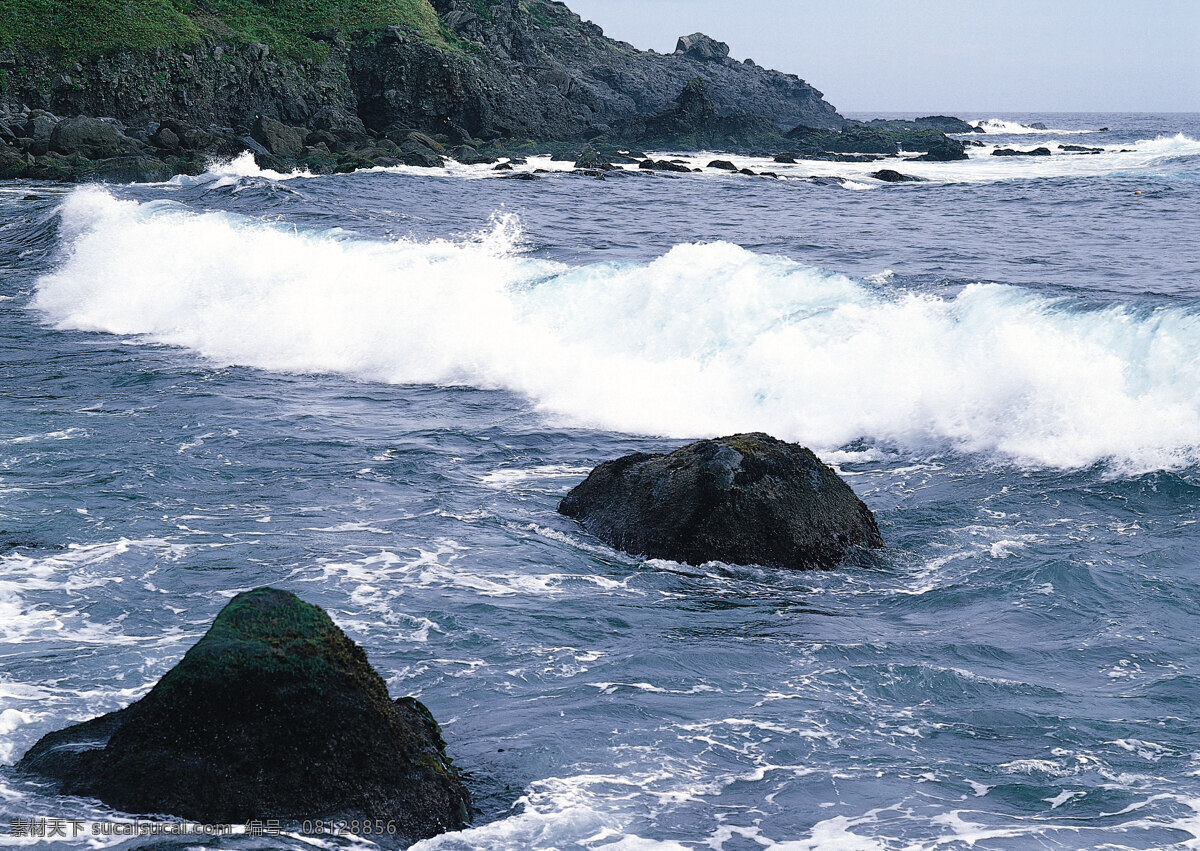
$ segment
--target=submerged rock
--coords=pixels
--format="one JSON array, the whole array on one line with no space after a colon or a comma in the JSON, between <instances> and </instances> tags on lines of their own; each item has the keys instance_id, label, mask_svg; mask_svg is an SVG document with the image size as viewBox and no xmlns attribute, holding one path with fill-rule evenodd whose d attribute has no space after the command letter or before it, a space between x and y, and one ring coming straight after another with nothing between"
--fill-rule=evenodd
<instances>
[{"instance_id":1,"label":"submerged rock","mask_svg":"<svg viewBox=\"0 0 1200 851\"><path fill-rule=\"evenodd\" d=\"M656 161L651 159L645 159L639 165L639 169L651 171L684 172L690 172L691 170L688 166L665 160Z\"/></svg>"},{"instance_id":2,"label":"submerged rock","mask_svg":"<svg viewBox=\"0 0 1200 851\"><path fill-rule=\"evenodd\" d=\"M638 453L601 464L560 502L559 512L580 522L585 529L615 547L630 553L696 564L713 561L797 569L832 568L855 546L878 547L884 545L871 511L836 474L808 449L757 432L695 442L667 455Z\"/></svg>"},{"instance_id":3,"label":"submerged rock","mask_svg":"<svg viewBox=\"0 0 1200 851\"><path fill-rule=\"evenodd\" d=\"M391 701L384 681L369 664L363 650L343 634L323 610L281 590L263 588L237 595L220 613L207 633L143 698L124 709L44 736L21 760L17 769L58 779L64 794L93 796L125 812L172 814L205 823L243 823L251 819L356 818L394 822L399 837L413 841L463 826L470 817L469 796L446 754L438 725L424 706L410 697Z\"/></svg>"},{"instance_id":4,"label":"submerged rock","mask_svg":"<svg viewBox=\"0 0 1200 851\"><path fill-rule=\"evenodd\" d=\"M1039 147L1029 151L1024 151L1013 149L1003 148L999 148L992 151L992 156L1006 157L1029 156L1051 156L1052 152L1047 147Z\"/></svg>"},{"instance_id":5,"label":"submerged rock","mask_svg":"<svg viewBox=\"0 0 1200 851\"><path fill-rule=\"evenodd\" d=\"M882 169L871 174L870 176L879 180L890 183L911 182L920 182L924 179L915 176L903 174L891 169Z\"/></svg>"},{"instance_id":6,"label":"submerged rock","mask_svg":"<svg viewBox=\"0 0 1200 851\"><path fill-rule=\"evenodd\" d=\"M574 165L576 169L583 169L607 171L615 170L619 167L615 165L605 156L594 151L590 151L582 154L576 161Z\"/></svg>"},{"instance_id":7,"label":"submerged rock","mask_svg":"<svg viewBox=\"0 0 1200 851\"><path fill-rule=\"evenodd\" d=\"M964 143L957 140L947 138L929 144L926 153L916 158L922 161L945 162L969 159Z\"/></svg>"}]
</instances>

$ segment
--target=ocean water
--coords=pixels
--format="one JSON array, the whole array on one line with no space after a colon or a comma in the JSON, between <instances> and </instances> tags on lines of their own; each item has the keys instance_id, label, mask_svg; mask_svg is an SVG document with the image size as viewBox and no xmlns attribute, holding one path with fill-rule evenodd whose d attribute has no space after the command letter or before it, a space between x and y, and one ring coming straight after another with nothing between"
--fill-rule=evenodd
<instances>
[{"instance_id":1,"label":"ocean water","mask_svg":"<svg viewBox=\"0 0 1200 851\"><path fill-rule=\"evenodd\" d=\"M989 129L966 163L739 163L779 178L719 174L578 176L543 158L516 167L540 179L513 180L484 166L385 170L324 177L271 175L244 159L162 185L76 188L20 182L0 186L0 846L27 844L6 834L11 818L132 819L12 772L11 765L45 732L129 704L174 664L235 592L270 583L323 606L367 652L395 695L416 694L436 715L480 810L473 828L422 843L421 849L1134 849L1200 846L1200 115L976 115ZM826 573L648 561L613 551L554 512L559 499L601 460L739 430L762 430L810 446L842 473L877 516L888 548ZM41 840L37 847L371 847L369 840L304 836L295 824L281 838ZM994 146L1053 148L1052 158L991 158ZM890 186L868 176L885 166L926 180ZM1058 144L1103 147L1100 154L1066 154ZM714 155L682 152L700 166Z\"/></svg>"}]
</instances>

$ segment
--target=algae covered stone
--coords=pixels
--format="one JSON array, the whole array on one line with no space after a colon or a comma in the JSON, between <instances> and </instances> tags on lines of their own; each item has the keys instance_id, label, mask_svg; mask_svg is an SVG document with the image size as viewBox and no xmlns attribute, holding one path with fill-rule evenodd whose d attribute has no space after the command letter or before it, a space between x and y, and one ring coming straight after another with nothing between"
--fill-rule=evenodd
<instances>
[{"instance_id":1,"label":"algae covered stone","mask_svg":"<svg viewBox=\"0 0 1200 851\"><path fill-rule=\"evenodd\" d=\"M853 547L879 547L884 545L872 513L841 478L807 449L757 432L699 441L666 455L638 453L601 464L562 500L559 511L616 548L635 554L696 564L712 561L798 569L833 568Z\"/></svg>"},{"instance_id":2,"label":"algae covered stone","mask_svg":"<svg viewBox=\"0 0 1200 851\"><path fill-rule=\"evenodd\" d=\"M397 837L412 841L463 826L470 817L470 797L446 754L440 731L428 709L410 697L393 702L380 675L371 667L362 648L349 639L322 610L281 589L263 588L237 595L220 613L205 636L144 697L123 710L44 736L23 758L17 768L60 780L65 794L89 795L126 812L167 813L206 823L242 823L254 819L358 818L391 822Z\"/></svg>"}]
</instances>

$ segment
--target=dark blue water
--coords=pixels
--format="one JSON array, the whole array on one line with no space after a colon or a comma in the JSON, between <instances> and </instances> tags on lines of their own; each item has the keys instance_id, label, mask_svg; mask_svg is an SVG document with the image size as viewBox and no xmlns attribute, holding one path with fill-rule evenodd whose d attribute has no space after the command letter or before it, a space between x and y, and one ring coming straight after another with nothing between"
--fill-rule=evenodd
<instances>
[{"instance_id":1,"label":"dark blue water","mask_svg":"<svg viewBox=\"0 0 1200 851\"><path fill-rule=\"evenodd\" d=\"M747 164L785 177L546 174L536 181L505 180L480 167L278 180L243 163L163 186L73 189L27 183L0 184L0 660L0 762L11 764L43 733L134 701L182 656L233 593L271 583L321 605L364 647L394 694L417 694L433 711L477 799L477 827L429 842L439 848L983 849L1192 847L1200 841L1200 580L1200 115L1001 116L1053 132L986 135L968 163L888 163L928 182L890 186L869 178L870 164ZM555 513L556 502L600 460L750 428L813 445L876 512L888 549L826 574L645 561L610 550ZM0 769L0 817L129 818ZM1106 153L1031 160L989 157L991 146L1102 145ZM312 847L312 838L240 838L219 847Z\"/></svg>"}]
</instances>

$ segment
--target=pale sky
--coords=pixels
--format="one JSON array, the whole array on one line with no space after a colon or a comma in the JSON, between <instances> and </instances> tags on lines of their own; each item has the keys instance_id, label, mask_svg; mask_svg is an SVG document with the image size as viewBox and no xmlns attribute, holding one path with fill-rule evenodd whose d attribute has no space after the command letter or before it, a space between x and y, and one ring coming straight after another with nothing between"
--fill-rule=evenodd
<instances>
[{"instance_id":1,"label":"pale sky","mask_svg":"<svg viewBox=\"0 0 1200 851\"><path fill-rule=\"evenodd\" d=\"M1061 111L1200 111L1200 0L839 0L565 0L574 11L602 26L607 34L641 48L672 52L678 36L699 31L730 44L733 56L796 74L822 91L839 112L881 111L970 112L977 118L984 112Z\"/></svg>"}]
</instances>

